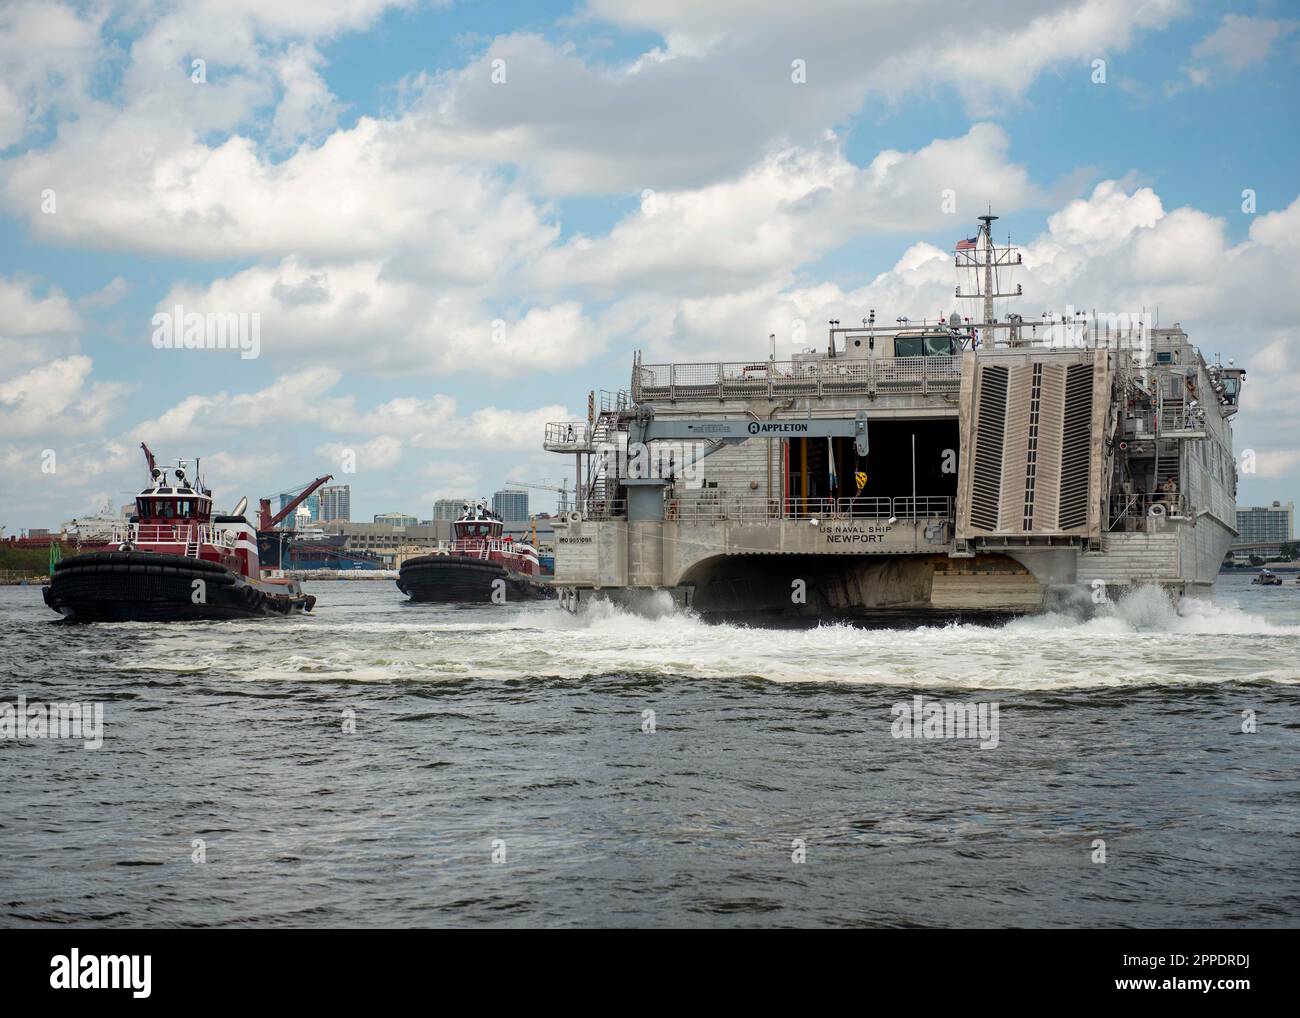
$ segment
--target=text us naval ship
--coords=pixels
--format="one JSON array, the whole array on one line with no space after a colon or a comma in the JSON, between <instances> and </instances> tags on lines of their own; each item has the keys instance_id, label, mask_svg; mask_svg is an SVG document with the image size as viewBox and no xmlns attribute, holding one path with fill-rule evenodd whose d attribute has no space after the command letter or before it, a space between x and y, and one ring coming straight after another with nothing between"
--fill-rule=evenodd
<instances>
[{"instance_id":1,"label":"text us naval ship","mask_svg":"<svg viewBox=\"0 0 1300 1018\"><path fill-rule=\"evenodd\" d=\"M827 347L782 360L647 364L634 357L630 392L589 397L588 420L548 424L544 448L576 457L577 507L555 522L555 583L571 606L594 594L617 598L665 588L701 612L953 616L1033 612L1067 598L1107 601L1125 588L1155 584L1179 596L1208 592L1234 537L1236 474L1231 428L1245 371L1205 361L1178 325L1159 329L1146 314L1051 313L1038 320L995 315L993 299L1020 295L1009 279L1022 262L1015 247L994 244L987 214L975 237L957 243L954 266L975 285L955 295L982 303L982 321L953 315L931 321L876 324L874 312L857 328L831 321Z\"/></svg>"}]
</instances>

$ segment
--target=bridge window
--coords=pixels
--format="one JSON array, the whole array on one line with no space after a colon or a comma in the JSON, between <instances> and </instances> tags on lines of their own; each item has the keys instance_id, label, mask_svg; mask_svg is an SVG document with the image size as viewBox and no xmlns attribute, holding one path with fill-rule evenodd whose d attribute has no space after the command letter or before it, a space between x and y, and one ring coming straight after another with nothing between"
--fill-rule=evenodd
<instances>
[{"instance_id":1,"label":"bridge window","mask_svg":"<svg viewBox=\"0 0 1300 1018\"><path fill-rule=\"evenodd\" d=\"M956 343L952 336L946 333L929 335L895 336L895 357L944 356L956 354Z\"/></svg>"}]
</instances>

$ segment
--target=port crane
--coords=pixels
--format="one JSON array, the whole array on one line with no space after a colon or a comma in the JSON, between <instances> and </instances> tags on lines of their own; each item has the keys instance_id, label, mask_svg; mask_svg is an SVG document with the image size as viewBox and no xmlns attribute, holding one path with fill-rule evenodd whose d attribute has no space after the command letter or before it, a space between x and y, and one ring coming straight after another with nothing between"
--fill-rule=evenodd
<instances>
[{"instance_id":1,"label":"port crane","mask_svg":"<svg viewBox=\"0 0 1300 1018\"><path fill-rule=\"evenodd\" d=\"M563 481L559 487L544 483L525 482L514 480L507 480L506 484L511 486L539 490L543 490L555 493L559 496L557 508L557 512L566 512L569 507L569 490L567 486L567 481Z\"/></svg>"},{"instance_id":2,"label":"port crane","mask_svg":"<svg viewBox=\"0 0 1300 1018\"><path fill-rule=\"evenodd\" d=\"M274 528L277 524L290 515L308 498L319 488L333 479L332 475L325 475L295 489L299 492L294 498L276 513L272 515L270 508L270 497L259 499L259 530L268 531Z\"/></svg>"}]
</instances>

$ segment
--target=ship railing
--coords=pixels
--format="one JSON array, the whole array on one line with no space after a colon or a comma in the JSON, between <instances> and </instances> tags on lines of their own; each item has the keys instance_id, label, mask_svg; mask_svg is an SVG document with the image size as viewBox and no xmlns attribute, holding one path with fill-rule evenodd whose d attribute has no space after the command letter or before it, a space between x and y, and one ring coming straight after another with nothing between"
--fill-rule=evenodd
<instances>
[{"instance_id":1,"label":"ship railing","mask_svg":"<svg viewBox=\"0 0 1300 1018\"><path fill-rule=\"evenodd\" d=\"M202 544L233 546L236 535L230 531L222 531L210 524L147 524L131 523L124 526L113 527L112 541L116 543L128 542L134 544L179 544L183 545Z\"/></svg>"},{"instance_id":2,"label":"ship railing","mask_svg":"<svg viewBox=\"0 0 1300 1018\"><path fill-rule=\"evenodd\" d=\"M1164 403L1159 409L1159 434L1163 435L1176 432L1203 432L1205 428L1205 412L1203 406L1179 403Z\"/></svg>"},{"instance_id":3,"label":"ship railing","mask_svg":"<svg viewBox=\"0 0 1300 1018\"><path fill-rule=\"evenodd\" d=\"M954 518L955 500L950 496L905 496L893 498L890 516L899 519L917 519ZM857 515L851 512L847 515Z\"/></svg>"},{"instance_id":4,"label":"ship railing","mask_svg":"<svg viewBox=\"0 0 1300 1018\"><path fill-rule=\"evenodd\" d=\"M790 518L809 518L828 517L834 515L836 504L836 500L832 498L787 498L784 503L785 508L783 515Z\"/></svg>"},{"instance_id":5,"label":"ship railing","mask_svg":"<svg viewBox=\"0 0 1300 1018\"><path fill-rule=\"evenodd\" d=\"M635 365L632 380L633 402L665 400L671 401L734 397L819 396L846 394L870 394L880 391L927 393L931 391L952 391L960 386L961 355L938 355L919 357L881 358L828 358L812 360L728 362L708 362Z\"/></svg>"},{"instance_id":6,"label":"ship railing","mask_svg":"<svg viewBox=\"0 0 1300 1018\"><path fill-rule=\"evenodd\" d=\"M886 520L953 519L955 502L951 496L871 497L771 499L712 497L691 497L668 500L666 518L686 522L703 522L790 519L881 519Z\"/></svg>"},{"instance_id":7,"label":"ship railing","mask_svg":"<svg viewBox=\"0 0 1300 1018\"><path fill-rule=\"evenodd\" d=\"M1184 494L1177 492L1149 494L1112 495L1109 500L1109 520L1106 530L1142 531L1147 528L1149 519L1158 519L1168 517L1185 517L1187 504Z\"/></svg>"},{"instance_id":8,"label":"ship railing","mask_svg":"<svg viewBox=\"0 0 1300 1018\"><path fill-rule=\"evenodd\" d=\"M601 414L625 412L630 409L631 402L629 393L623 389L613 392L602 389L599 393L599 410Z\"/></svg>"},{"instance_id":9,"label":"ship railing","mask_svg":"<svg viewBox=\"0 0 1300 1018\"><path fill-rule=\"evenodd\" d=\"M545 424L544 439L544 447L550 451L583 451L590 448L592 440L591 428L586 421L573 421L571 422L554 422Z\"/></svg>"},{"instance_id":10,"label":"ship railing","mask_svg":"<svg viewBox=\"0 0 1300 1018\"><path fill-rule=\"evenodd\" d=\"M469 557L487 558L491 552L517 552L525 543L501 539L474 539L470 538L445 542L439 545L439 551Z\"/></svg>"},{"instance_id":11,"label":"ship railing","mask_svg":"<svg viewBox=\"0 0 1300 1018\"><path fill-rule=\"evenodd\" d=\"M726 520L766 520L780 517L780 500L736 499L670 499L666 506L666 519L689 523L714 522Z\"/></svg>"}]
</instances>

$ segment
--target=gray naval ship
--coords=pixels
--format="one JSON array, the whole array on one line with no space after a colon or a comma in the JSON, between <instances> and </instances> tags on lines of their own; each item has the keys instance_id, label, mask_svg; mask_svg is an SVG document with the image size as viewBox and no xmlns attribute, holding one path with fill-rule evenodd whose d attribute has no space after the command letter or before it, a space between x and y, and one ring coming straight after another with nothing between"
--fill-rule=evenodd
<instances>
[{"instance_id":1,"label":"gray naval ship","mask_svg":"<svg viewBox=\"0 0 1300 1018\"><path fill-rule=\"evenodd\" d=\"M1034 321L1013 313L996 317L994 299L1019 297L1022 256L1013 246L993 243L991 215L981 216L977 235L956 245L957 298L974 300L975 319L955 313L932 320L877 323L874 310L858 327L830 321L826 347L778 361L775 354L748 362L633 363L630 391L589 395L587 420L548 424L543 447L573 457L578 503L555 523L555 583L570 609L593 596L629 601L659 589L703 613L930 618L1009 615L1112 600L1129 588L1156 584L1177 598L1208 593L1234 537L1236 474L1231 428L1245 371L1204 360L1178 324L1161 328L1145 313L1050 312Z\"/></svg>"}]
</instances>

